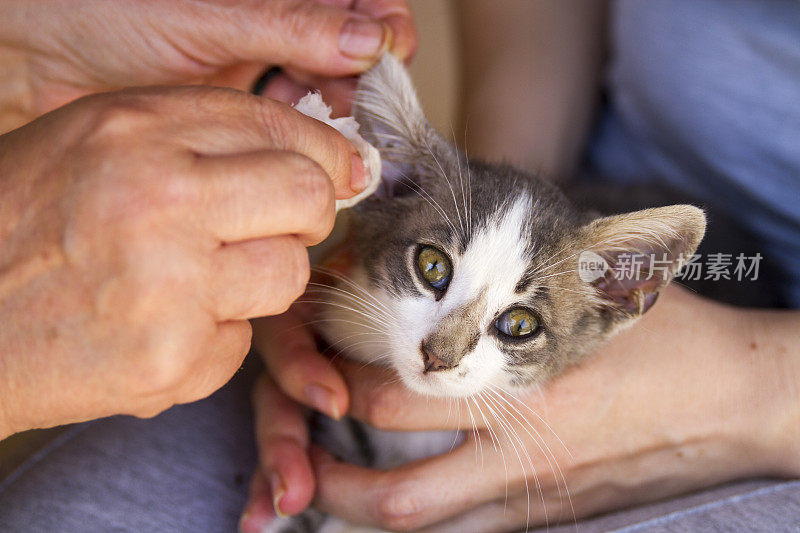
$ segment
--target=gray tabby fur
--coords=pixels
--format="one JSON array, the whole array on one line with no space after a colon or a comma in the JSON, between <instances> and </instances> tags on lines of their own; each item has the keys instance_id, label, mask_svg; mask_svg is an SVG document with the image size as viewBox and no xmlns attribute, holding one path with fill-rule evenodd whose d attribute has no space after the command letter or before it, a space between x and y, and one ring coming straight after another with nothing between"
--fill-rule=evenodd
<instances>
[{"instance_id":1,"label":"gray tabby fur","mask_svg":"<svg viewBox=\"0 0 800 533\"><path fill-rule=\"evenodd\" d=\"M631 325L652 305L659 290L664 287L698 245L706 229L703 211L688 205L677 205L606 217L577 209L552 183L512 167L470 161L427 123L406 70L389 54L361 78L355 104L355 114L364 137L381 150L385 182L382 191L352 209L348 239L356 261L348 281L336 280L335 289L315 291L314 300L324 299L320 332L333 347L347 348L343 355L362 362L390 365L413 393L463 399L491 388L519 393L541 384L587 354L620 329ZM452 432L402 433L380 431L361 425L354 433L352 421L322 420L316 439L341 458L380 469L449 450L462 437ZM590 249L613 262L621 252L666 254L670 262L667 276L658 283L643 283L615 293L617 285L582 282L576 269L580 252ZM416 271L415 255L420 245L433 245L449 255L453 265L452 281L439 301ZM539 321L539 332L523 342L502 337L494 328L496 316L508 308L521 306L534 311ZM445 371L425 372L422 343L453 367ZM321 521L316 513L313 531L356 531L355 527L333 518ZM279 519L268 531L296 531L301 519ZM365 458L364 439L371 452Z\"/></svg>"}]
</instances>

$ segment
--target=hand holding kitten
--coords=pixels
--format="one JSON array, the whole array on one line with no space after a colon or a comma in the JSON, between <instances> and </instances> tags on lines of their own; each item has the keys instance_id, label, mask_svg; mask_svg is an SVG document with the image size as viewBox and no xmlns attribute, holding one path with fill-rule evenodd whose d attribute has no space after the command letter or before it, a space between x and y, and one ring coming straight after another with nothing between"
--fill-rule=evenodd
<instances>
[{"instance_id":1,"label":"hand holding kitten","mask_svg":"<svg viewBox=\"0 0 800 533\"><path fill-rule=\"evenodd\" d=\"M306 455L305 423L297 405L283 396L272 382L262 382L256 395L261 450L277 458L284 485L279 505L284 513L298 513L315 494L315 507L355 522L402 530L429 527L431 531L461 531L478 527L481 531L511 531L525 526L568 521L604 511L656 499L740 477L755 475L797 475L800 471L797 446L800 411L791 384L800 374L799 357L788 349L796 319L789 313L735 309L699 298L679 288L669 288L636 328L623 332L597 354L557 378L541 391L519 400L491 398L477 405L413 396L384 369L339 362L349 393L342 386L341 377L319 356L301 328L279 339L269 365L282 387L294 398L318 409L302 394L307 383L324 383L334 394L337 409L349 408L348 414L379 428L400 431L464 429L468 439L452 452L385 472L369 470L337 461L316 446ZM249 506L251 522L270 514L272 505L267 482L259 480ZM515 433L514 446L495 448L488 425L496 434ZM266 408L265 396L281 399L281 411ZM501 424L493 418L492 409L506 421ZM480 444L471 430L476 423Z\"/></svg>"}]
</instances>

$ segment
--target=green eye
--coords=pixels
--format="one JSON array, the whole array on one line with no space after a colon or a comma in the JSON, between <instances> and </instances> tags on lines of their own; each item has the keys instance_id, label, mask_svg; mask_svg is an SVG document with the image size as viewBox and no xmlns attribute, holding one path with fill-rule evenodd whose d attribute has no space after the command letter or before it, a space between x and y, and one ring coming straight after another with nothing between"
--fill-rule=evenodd
<instances>
[{"instance_id":1,"label":"green eye","mask_svg":"<svg viewBox=\"0 0 800 533\"><path fill-rule=\"evenodd\" d=\"M538 321L532 311L524 308L515 308L507 311L500 315L495 323L495 327L501 334L515 338L521 338L533 335L537 330L539 326Z\"/></svg>"},{"instance_id":2,"label":"green eye","mask_svg":"<svg viewBox=\"0 0 800 533\"><path fill-rule=\"evenodd\" d=\"M420 249L417 258L417 263L420 274L425 281L432 287L438 291L445 291L451 279L452 271L452 266L450 260L442 251L430 246L426 246Z\"/></svg>"}]
</instances>

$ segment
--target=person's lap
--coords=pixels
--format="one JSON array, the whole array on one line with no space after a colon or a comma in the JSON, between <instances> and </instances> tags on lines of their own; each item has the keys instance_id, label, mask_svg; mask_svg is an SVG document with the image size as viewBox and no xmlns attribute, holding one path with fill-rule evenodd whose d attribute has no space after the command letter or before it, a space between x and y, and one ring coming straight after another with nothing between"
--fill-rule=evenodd
<instances>
[{"instance_id":1,"label":"person's lap","mask_svg":"<svg viewBox=\"0 0 800 533\"><path fill-rule=\"evenodd\" d=\"M152 419L144 420L128 417L114 417L71 427L33 456L0 484L0 531L58 531L62 532L121 531L189 531L220 532L235 531L241 511L246 501L249 481L256 463L249 395L250 381L246 376L237 376L232 382L209 398L192 404L177 406Z\"/></svg>"},{"instance_id":2,"label":"person's lap","mask_svg":"<svg viewBox=\"0 0 800 533\"><path fill-rule=\"evenodd\" d=\"M577 532L584 533L614 532L621 533L714 533L731 532L776 533L800 531L800 481L758 480L750 480L737 482L676 498L608 514L579 522ZM548 529L549 533L566 533L576 531L574 523Z\"/></svg>"},{"instance_id":3,"label":"person's lap","mask_svg":"<svg viewBox=\"0 0 800 533\"><path fill-rule=\"evenodd\" d=\"M63 532L118 531L188 531L223 532L234 531L246 499L249 480L256 463L249 395L251 379L242 374L213 396L194 404L178 406L150 420L116 417L74 426L37 453L0 484L0 531L59 531ZM742 482L675 499L579 522L577 531L709 531L798 531L800 520L800 482L754 481ZM550 532L575 531L575 524L549 528Z\"/></svg>"}]
</instances>

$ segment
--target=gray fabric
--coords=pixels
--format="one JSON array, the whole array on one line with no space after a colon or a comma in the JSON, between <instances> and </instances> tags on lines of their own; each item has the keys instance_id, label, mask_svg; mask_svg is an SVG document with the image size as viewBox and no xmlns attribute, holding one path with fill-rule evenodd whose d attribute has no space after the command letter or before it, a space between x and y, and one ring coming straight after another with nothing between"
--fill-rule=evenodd
<instances>
[{"instance_id":1,"label":"gray fabric","mask_svg":"<svg viewBox=\"0 0 800 533\"><path fill-rule=\"evenodd\" d=\"M782 289L790 306L800 307L800 3L796 0L617 0L610 14L611 58L607 78L609 104L589 151L589 169L614 183L656 183L680 190L742 222L743 226L761 240L763 263L783 272Z\"/></svg>"},{"instance_id":2,"label":"gray fabric","mask_svg":"<svg viewBox=\"0 0 800 533\"><path fill-rule=\"evenodd\" d=\"M0 532L170 532L174 531L215 532L235 531L255 464L251 409L249 402L249 380L238 378L210 398L193 404L177 406L152 419L142 420L130 417L114 417L71 427L25 463L0 485Z\"/></svg>"},{"instance_id":3,"label":"gray fabric","mask_svg":"<svg viewBox=\"0 0 800 533\"><path fill-rule=\"evenodd\" d=\"M800 531L800 481L751 480L733 483L667 500L604 515L579 522L577 529L579 533L621 532L628 533L659 533L663 532L710 533L732 532L775 533ZM576 524L563 524L558 527L543 528L540 532L559 533L576 532Z\"/></svg>"},{"instance_id":4,"label":"gray fabric","mask_svg":"<svg viewBox=\"0 0 800 533\"><path fill-rule=\"evenodd\" d=\"M125 532L235 532L238 518L246 499L248 481L256 462L248 392L251 380L240 377L210 398L190 405L176 407L151 420L116 417L72 427L28 461L0 485L0 532L58 531L67 533L112 531ZM607 531L765 531L800 531L800 482L763 481L739 483L580 522L577 531L584 533ZM575 524L549 528L552 533L575 532Z\"/></svg>"}]
</instances>

